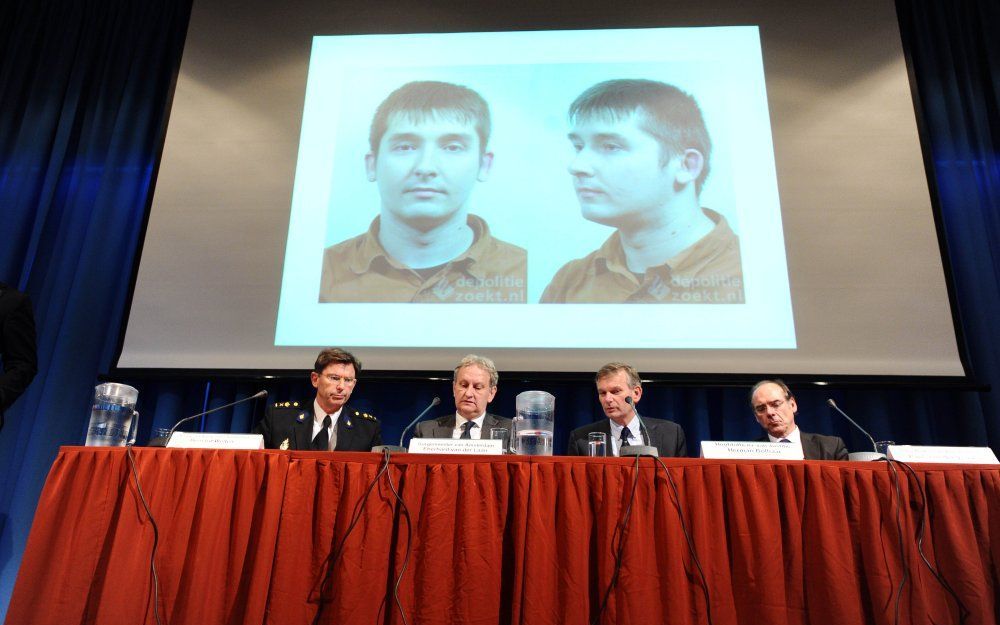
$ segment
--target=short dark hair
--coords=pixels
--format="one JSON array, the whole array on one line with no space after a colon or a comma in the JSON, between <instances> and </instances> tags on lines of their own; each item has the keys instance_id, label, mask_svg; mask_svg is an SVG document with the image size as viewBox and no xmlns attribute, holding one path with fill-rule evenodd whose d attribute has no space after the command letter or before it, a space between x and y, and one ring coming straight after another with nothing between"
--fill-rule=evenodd
<instances>
[{"instance_id":1,"label":"short dark hair","mask_svg":"<svg viewBox=\"0 0 1000 625\"><path fill-rule=\"evenodd\" d=\"M782 391L786 401L792 399L793 396L788 386L783 380L776 378L772 379L765 379L758 382L754 385L750 391L748 398L751 408L753 408L753 397L758 389L764 385L769 384L777 385Z\"/></svg>"},{"instance_id":2,"label":"short dark hair","mask_svg":"<svg viewBox=\"0 0 1000 625\"><path fill-rule=\"evenodd\" d=\"M480 141L480 153L484 152L491 132L491 120L489 108L485 100L475 91L463 86L437 81L416 81L407 83L393 91L377 108L370 128L369 143L372 154L377 156L380 142L387 129L390 117L395 114L408 115L417 120L444 114L464 122L473 123Z\"/></svg>"},{"instance_id":3,"label":"short dark hair","mask_svg":"<svg viewBox=\"0 0 1000 625\"><path fill-rule=\"evenodd\" d=\"M350 364L354 367L356 376L362 370L362 363L352 354L340 348L326 348L321 351L317 357L315 362L313 371L318 374L322 374L326 367L332 364Z\"/></svg>"},{"instance_id":4,"label":"short dark hair","mask_svg":"<svg viewBox=\"0 0 1000 625\"><path fill-rule=\"evenodd\" d=\"M672 85L657 81L642 79L616 79L602 82L590 87L574 100L569 109L569 119L574 123L581 119L600 118L618 120L639 112L643 113L638 120L640 127L658 140L663 151L663 162L680 155L688 148L697 150L704 156L704 166L696 182L696 191L699 195L709 173L712 145L700 107L691 95Z\"/></svg>"},{"instance_id":5,"label":"short dark hair","mask_svg":"<svg viewBox=\"0 0 1000 625\"><path fill-rule=\"evenodd\" d=\"M595 382L599 383L601 379L614 374L620 371L625 371L627 376L630 387L641 386L641 379L636 369L632 366L628 364L620 362L613 362L604 365L598 371L595 377Z\"/></svg>"}]
</instances>

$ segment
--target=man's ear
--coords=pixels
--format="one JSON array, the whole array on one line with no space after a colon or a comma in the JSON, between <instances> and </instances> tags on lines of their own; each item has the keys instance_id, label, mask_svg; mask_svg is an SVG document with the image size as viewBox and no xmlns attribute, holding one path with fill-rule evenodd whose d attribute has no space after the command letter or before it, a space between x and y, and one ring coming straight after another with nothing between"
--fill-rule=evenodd
<instances>
[{"instance_id":1,"label":"man's ear","mask_svg":"<svg viewBox=\"0 0 1000 625\"><path fill-rule=\"evenodd\" d=\"M376 179L376 156L372 152L368 152L365 156L365 166L367 178L369 182L374 182Z\"/></svg>"},{"instance_id":2,"label":"man's ear","mask_svg":"<svg viewBox=\"0 0 1000 625\"><path fill-rule=\"evenodd\" d=\"M477 180L484 183L488 178L491 169L494 156L492 152L484 152L481 158L480 166Z\"/></svg>"},{"instance_id":3,"label":"man's ear","mask_svg":"<svg viewBox=\"0 0 1000 625\"><path fill-rule=\"evenodd\" d=\"M683 153L679 158L679 165L677 169L676 182L680 185L685 185L690 183L696 181L704 169L705 161L704 157L700 151L692 148L684 149Z\"/></svg>"}]
</instances>

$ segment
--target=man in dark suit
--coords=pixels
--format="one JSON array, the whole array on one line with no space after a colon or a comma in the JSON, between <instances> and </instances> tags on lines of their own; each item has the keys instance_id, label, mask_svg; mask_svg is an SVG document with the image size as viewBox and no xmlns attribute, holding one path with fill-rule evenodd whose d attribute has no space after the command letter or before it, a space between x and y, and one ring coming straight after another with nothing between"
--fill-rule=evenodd
<instances>
[{"instance_id":1,"label":"man in dark suit","mask_svg":"<svg viewBox=\"0 0 1000 625\"><path fill-rule=\"evenodd\" d=\"M319 353L309 378L317 393L311 406L299 406L298 402L283 402L270 406L254 431L263 435L266 447L271 449L329 451L370 451L372 447L382 444L380 425L373 415L344 407L355 388L361 364L350 352L337 348L327 348Z\"/></svg>"},{"instance_id":2,"label":"man in dark suit","mask_svg":"<svg viewBox=\"0 0 1000 625\"><path fill-rule=\"evenodd\" d=\"M628 364L615 362L604 366L596 373L596 382L599 399L607 419L571 431L567 455L587 455L588 435L593 432L602 432L608 435L608 445L609 455L619 456L620 447L628 445L648 445L656 447L660 457L686 457L686 440L682 428L674 422L646 417L639 417L634 407L640 401L642 394L641 378L635 368ZM627 402L627 398L631 398L632 406Z\"/></svg>"},{"instance_id":3,"label":"man in dark suit","mask_svg":"<svg viewBox=\"0 0 1000 625\"><path fill-rule=\"evenodd\" d=\"M3 426L5 410L22 394L37 373L36 337L34 319L29 298L24 294L0 282L0 359L3 365L3 371L0 375L0 430Z\"/></svg>"},{"instance_id":4,"label":"man in dark suit","mask_svg":"<svg viewBox=\"0 0 1000 625\"><path fill-rule=\"evenodd\" d=\"M497 391L498 373L493 361L488 358L470 354L463 358L454 370L453 381L453 391L456 409L455 413L442 416L437 419L422 422L417 425L414 438L445 438L490 439L492 428L503 428L508 430L508 442L512 425L512 420L485 412Z\"/></svg>"},{"instance_id":5,"label":"man in dark suit","mask_svg":"<svg viewBox=\"0 0 1000 625\"><path fill-rule=\"evenodd\" d=\"M762 380L753 386L750 396L750 403L759 424L768 433L760 441L783 442L800 445L806 460L848 460L848 450L840 437L806 433L797 428L795 421L797 410L796 400L787 385L780 379Z\"/></svg>"}]
</instances>

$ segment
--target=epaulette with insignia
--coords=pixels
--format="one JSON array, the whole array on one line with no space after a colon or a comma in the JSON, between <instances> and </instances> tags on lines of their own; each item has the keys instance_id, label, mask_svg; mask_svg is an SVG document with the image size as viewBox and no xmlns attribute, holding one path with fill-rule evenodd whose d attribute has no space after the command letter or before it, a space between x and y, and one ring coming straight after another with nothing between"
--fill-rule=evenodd
<instances>
[{"instance_id":1,"label":"epaulette with insignia","mask_svg":"<svg viewBox=\"0 0 1000 625\"><path fill-rule=\"evenodd\" d=\"M275 402L273 406L275 408L283 408L298 407L300 403L296 401L294 402L290 402L286 401L284 402Z\"/></svg>"},{"instance_id":2,"label":"epaulette with insignia","mask_svg":"<svg viewBox=\"0 0 1000 625\"><path fill-rule=\"evenodd\" d=\"M356 417L365 419L370 421L377 422L377 418L373 415L355 410L354 414Z\"/></svg>"}]
</instances>

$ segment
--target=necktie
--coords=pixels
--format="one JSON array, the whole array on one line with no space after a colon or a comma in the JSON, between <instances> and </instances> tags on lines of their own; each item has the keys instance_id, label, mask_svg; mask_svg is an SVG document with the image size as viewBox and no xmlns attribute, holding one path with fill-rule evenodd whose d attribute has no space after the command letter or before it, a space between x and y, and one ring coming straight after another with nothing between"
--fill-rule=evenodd
<instances>
[{"instance_id":1,"label":"necktie","mask_svg":"<svg viewBox=\"0 0 1000 625\"><path fill-rule=\"evenodd\" d=\"M471 429L477 425L474 421L468 421L462 425L463 432L460 437L462 439L471 439Z\"/></svg>"},{"instance_id":2,"label":"necktie","mask_svg":"<svg viewBox=\"0 0 1000 625\"><path fill-rule=\"evenodd\" d=\"M620 456L620 451L621 447L628 446L629 444L629 438L631 435L629 428L627 426L622 429L620 438L619 453Z\"/></svg>"},{"instance_id":3,"label":"necktie","mask_svg":"<svg viewBox=\"0 0 1000 625\"><path fill-rule=\"evenodd\" d=\"M782 438L779 442L784 443L791 443L791 441L790 440L786 438Z\"/></svg>"},{"instance_id":4,"label":"necktie","mask_svg":"<svg viewBox=\"0 0 1000 625\"><path fill-rule=\"evenodd\" d=\"M329 432L332 422L330 415L326 415L324 419L322 428L316 435L312 441L311 446L311 450L322 451L329 451Z\"/></svg>"}]
</instances>

